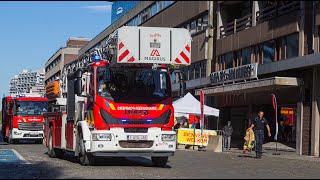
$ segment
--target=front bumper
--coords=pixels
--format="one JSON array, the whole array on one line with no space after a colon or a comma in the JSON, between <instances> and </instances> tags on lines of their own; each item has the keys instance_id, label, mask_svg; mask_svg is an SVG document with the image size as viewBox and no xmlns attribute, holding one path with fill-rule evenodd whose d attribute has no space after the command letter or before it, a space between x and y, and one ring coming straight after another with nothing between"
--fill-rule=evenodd
<instances>
[{"instance_id":1,"label":"front bumper","mask_svg":"<svg viewBox=\"0 0 320 180\"><path fill-rule=\"evenodd\" d=\"M43 133L44 135L43 131L32 131L20 130L17 128L13 128L12 131L12 139L42 139L43 137Z\"/></svg>"},{"instance_id":2,"label":"front bumper","mask_svg":"<svg viewBox=\"0 0 320 180\"><path fill-rule=\"evenodd\" d=\"M163 133L164 134L171 134L176 135L175 131L161 131L161 128L149 128L147 133L130 133L124 132L124 128L116 128L106 131L102 130L96 131L91 131L91 133L108 133L112 134L112 141L91 141L86 141L86 150L91 153L95 156L121 156L125 157L132 156L173 156L176 149L176 141L162 141L161 137ZM130 141L126 138L131 135L147 135L147 139L143 141Z\"/></svg>"}]
</instances>

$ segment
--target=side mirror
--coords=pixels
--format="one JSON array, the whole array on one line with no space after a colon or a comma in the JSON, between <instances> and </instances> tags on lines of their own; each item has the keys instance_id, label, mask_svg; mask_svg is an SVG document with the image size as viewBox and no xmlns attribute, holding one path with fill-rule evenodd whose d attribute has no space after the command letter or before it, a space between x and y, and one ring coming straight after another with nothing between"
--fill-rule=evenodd
<instances>
[{"instance_id":1,"label":"side mirror","mask_svg":"<svg viewBox=\"0 0 320 180\"><path fill-rule=\"evenodd\" d=\"M74 83L74 91L76 95L81 96L82 92L82 79L81 78L77 78Z\"/></svg>"}]
</instances>

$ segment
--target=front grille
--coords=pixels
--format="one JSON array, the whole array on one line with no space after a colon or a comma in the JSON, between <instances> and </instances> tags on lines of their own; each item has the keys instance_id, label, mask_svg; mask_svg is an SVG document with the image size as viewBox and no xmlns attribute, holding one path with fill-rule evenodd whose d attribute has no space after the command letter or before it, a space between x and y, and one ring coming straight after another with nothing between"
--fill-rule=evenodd
<instances>
[{"instance_id":1,"label":"front grille","mask_svg":"<svg viewBox=\"0 0 320 180\"><path fill-rule=\"evenodd\" d=\"M124 121L122 120L124 119L119 119L115 118L110 114L109 113L102 109L100 111L103 119L106 124L134 124L138 125L147 124L168 124L170 119L171 114L171 110L170 109L165 112L158 118L152 119L150 122L146 119L128 119Z\"/></svg>"},{"instance_id":2,"label":"front grille","mask_svg":"<svg viewBox=\"0 0 320 180\"><path fill-rule=\"evenodd\" d=\"M18 129L20 130L35 131L39 131L43 130L43 123L18 123Z\"/></svg>"},{"instance_id":3,"label":"front grille","mask_svg":"<svg viewBox=\"0 0 320 180\"><path fill-rule=\"evenodd\" d=\"M148 132L148 128L124 128L124 132L127 133L147 133Z\"/></svg>"},{"instance_id":4,"label":"front grille","mask_svg":"<svg viewBox=\"0 0 320 180\"><path fill-rule=\"evenodd\" d=\"M125 148L151 148L153 145L154 141L119 141L119 143L120 147Z\"/></svg>"}]
</instances>

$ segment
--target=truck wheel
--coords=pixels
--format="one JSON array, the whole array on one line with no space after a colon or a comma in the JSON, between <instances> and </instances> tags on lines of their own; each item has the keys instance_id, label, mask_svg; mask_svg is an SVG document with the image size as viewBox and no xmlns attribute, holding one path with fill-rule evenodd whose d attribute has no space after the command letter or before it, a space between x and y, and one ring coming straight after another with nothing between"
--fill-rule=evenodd
<instances>
[{"instance_id":1,"label":"truck wheel","mask_svg":"<svg viewBox=\"0 0 320 180\"><path fill-rule=\"evenodd\" d=\"M62 157L63 159L64 154L64 150L60 149L54 149L54 150L56 157L61 159Z\"/></svg>"},{"instance_id":2,"label":"truck wheel","mask_svg":"<svg viewBox=\"0 0 320 180\"><path fill-rule=\"evenodd\" d=\"M9 131L8 136L9 136L8 139L8 143L11 144L15 144L16 142L16 140L14 139L12 139L12 131Z\"/></svg>"},{"instance_id":3,"label":"truck wheel","mask_svg":"<svg viewBox=\"0 0 320 180\"><path fill-rule=\"evenodd\" d=\"M53 147L53 141L52 130L53 132L52 127L50 127L48 139L48 153L49 157L54 158L56 158L57 157Z\"/></svg>"},{"instance_id":4,"label":"truck wheel","mask_svg":"<svg viewBox=\"0 0 320 180\"><path fill-rule=\"evenodd\" d=\"M152 162L155 166L160 167L165 167L168 161L168 157L152 157L151 160L152 158Z\"/></svg>"},{"instance_id":5,"label":"truck wheel","mask_svg":"<svg viewBox=\"0 0 320 180\"><path fill-rule=\"evenodd\" d=\"M85 146L82 134L80 133L79 147L79 161L81 165L86 166L90 165L94 165L94 157L91 156L91 154L87 153L85 149Z\"/></svg>"}]
</instances>

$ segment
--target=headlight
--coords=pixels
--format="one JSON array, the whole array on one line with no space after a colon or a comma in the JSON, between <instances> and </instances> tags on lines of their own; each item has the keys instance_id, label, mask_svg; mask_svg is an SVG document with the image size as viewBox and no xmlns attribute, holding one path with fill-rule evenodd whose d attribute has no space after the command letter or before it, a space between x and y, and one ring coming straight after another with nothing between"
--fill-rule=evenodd
<instances>
[{"instance_id":1,"label":"headlight","mask_svg":"<svg viewBox=\"0 0 320 180\"><path fill-rule=\"evenodd\" d=\"M111 141L112 139L112 134L108 134L104 133L103 134L99 133L101 134L92 134L92 140L95 141Z\"/></svg>"},{"instance_id":2,"label":"headlight","mask_svg":"<svg viewBox=\"0 0 320 180\"><path fill-rule=\"evenodd\" d=\"M23 132L18 132L14 131L14 135L21 135L22 133Z\"/></svg>"},{"instance_id":3,"label":"headlight","mask_svg":"<svg viewBox=\"0 0 320 180\"><path fill-rule=\"evenodd\" d=\"M173 134L162 134L161 139L162 137L162 141L175 141L175 135Z\"/></svg>"}]
</instances>

